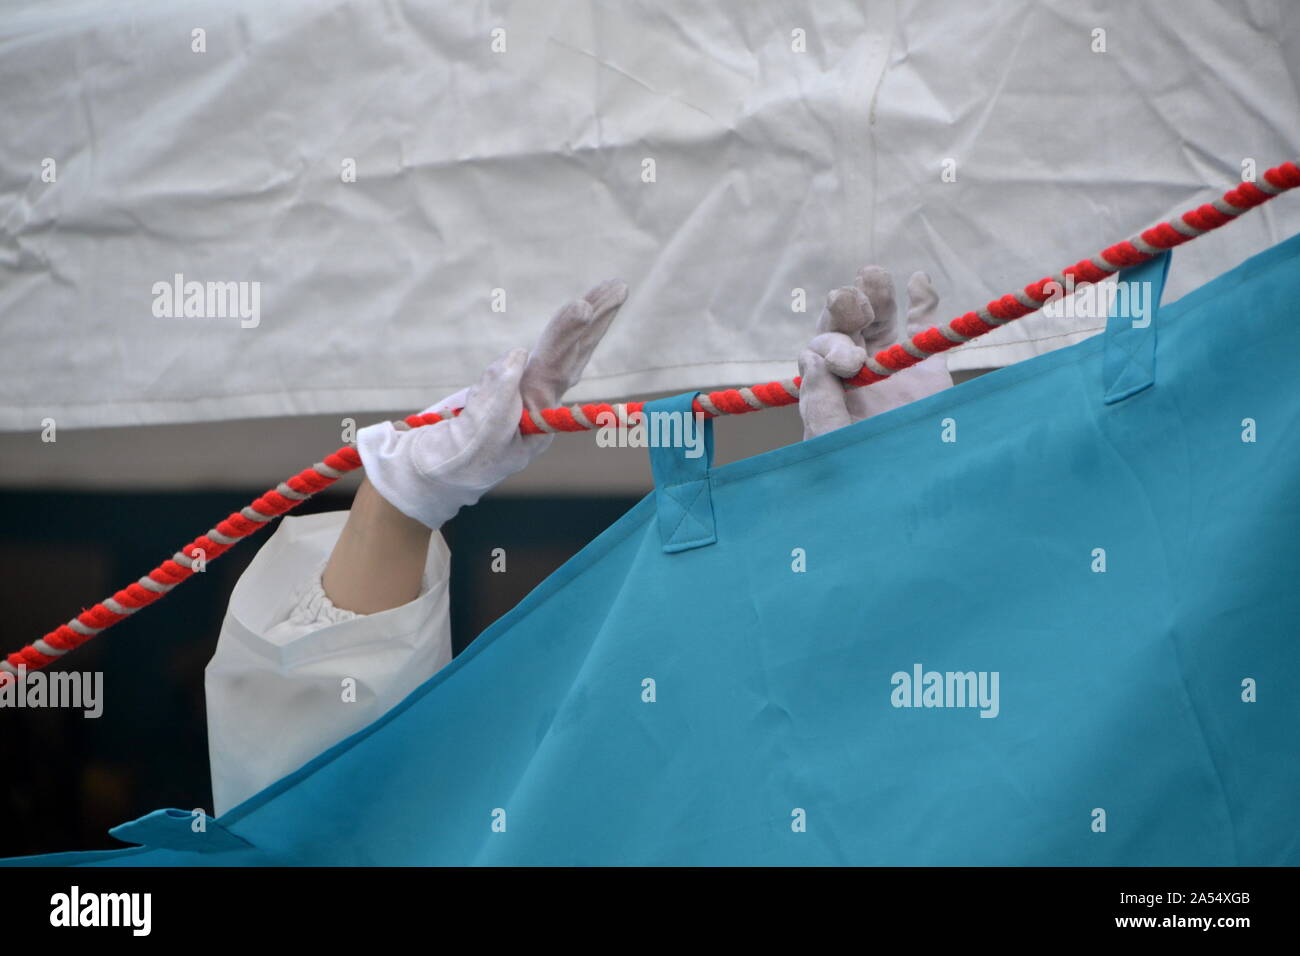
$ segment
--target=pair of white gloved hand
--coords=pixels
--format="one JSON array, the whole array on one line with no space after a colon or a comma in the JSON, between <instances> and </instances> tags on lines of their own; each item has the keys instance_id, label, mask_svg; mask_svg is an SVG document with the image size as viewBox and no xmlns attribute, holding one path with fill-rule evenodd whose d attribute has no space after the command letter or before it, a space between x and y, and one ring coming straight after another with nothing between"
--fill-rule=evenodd
<instances>
[{"instance_id":1,"label":"pair of white gloved hand","mask_svg":"<svg viewBox=\"0 0 1300 956\"><path fill-rule=\"evenodd\" d=\"M532 353L517 348L490 365L476 385L451 395L425 410L442 414L463 405L461 415L433 425L411 428L385 421L359 431L357 447L372 486L395 508L435 530L499 482L524 468L551 444L553 435L522 435L517 428L522 410L556 407L566 391L578 383L592 353L627 297L627 285L610 279L559 310L548 323ZM854 285L830 292L814 338L800 356L800 410L806 438L818 435L931 394L953 384L942 361L922 363L867 388L845 390L840 379L855 374L867 356L931 324L939 301L926 275L916 272L908 284L909 306L905 330L898 330L894 287L888 271L873 265L860 270Z\"/></svg>"}]
</instances>

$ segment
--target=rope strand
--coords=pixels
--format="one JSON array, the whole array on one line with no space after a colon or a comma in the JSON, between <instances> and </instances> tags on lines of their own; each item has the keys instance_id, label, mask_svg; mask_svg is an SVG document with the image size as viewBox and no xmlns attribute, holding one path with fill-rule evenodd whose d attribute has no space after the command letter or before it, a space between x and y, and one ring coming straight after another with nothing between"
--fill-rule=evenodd
<instances>
[{"instance_id":1,"label":"rope strand","mask_svg":"<svg viewBox=\"0 0 1300 956\"><path fill-rule=\"evenodd\" d=\"M1300 186L1300 168L1291 161L1266 171L1259 182L1242 184L1171 221L1162 222L1073 265L938 326L931 327L869 357L854 377L844 380L847 388L865 387L1038 310L1061 294L1071 278L1076 285L1093 283L1218 228L1284 192ZM145 576L0 661L0 687L53 662L110 627L156 601L196 573L194 563L215 558L363 464L355 448L345 446L267 492L192 541ZM523 412L519 428L525 435L593 430L602 420L627 425L627 416L643 411L644 401L618 404L596 403ZM790 405L798 401L800 377L697 395L692 406L710 418ZM409 415L404 421L410 427L430 426L462 411L455 408L448 417L436 413Z\"/></svg>"}]
</instances>

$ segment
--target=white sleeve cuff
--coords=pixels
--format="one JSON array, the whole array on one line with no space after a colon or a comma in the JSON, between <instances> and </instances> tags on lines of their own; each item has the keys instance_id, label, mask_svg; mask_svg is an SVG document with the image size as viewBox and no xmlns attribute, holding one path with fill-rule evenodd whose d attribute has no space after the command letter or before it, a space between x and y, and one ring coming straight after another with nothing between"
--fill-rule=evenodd
<instances>
[{"instance_id":1,"label":"white sleeve cuff","mask_svg":"<svg viewBox=\"0 0 1300 956\"><path fill-rule=\"evenodd\" d=\"M236 584L215 653L205 672L210 763L216 815L224 813L384 714L451 660L448 584L451 556L440 534L432 533L420 596L407 604L374 614L358 614L332 606L320 584L320 574L346 521L347 511L285 518Z\"/></svg>"}]
</instances>

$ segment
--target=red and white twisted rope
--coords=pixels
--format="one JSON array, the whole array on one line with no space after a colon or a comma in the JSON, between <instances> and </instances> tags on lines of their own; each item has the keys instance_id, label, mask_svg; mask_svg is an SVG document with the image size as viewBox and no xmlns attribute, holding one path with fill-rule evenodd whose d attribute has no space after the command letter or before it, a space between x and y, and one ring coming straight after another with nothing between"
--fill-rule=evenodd
<instances>
[{"instance_id":1,"label":"red and white twisted rope","mask_svg":"<svg viewBox=\"0 0 1300 956\"><path fill-rule=\"evenodd\" d=\"M1289 162L1266 171L1257 183L1244 183L1171 221L1160 223L1091 257L938 326L933 326L869 357L856 375L844 381L846 388L866 386L1040 309L1067 287L1067 276L1077 284L1093 283L1215 229L1284 192L1300 186L1300 168ZM0 662L0 686L17 679L18 674L48 665L101 632L158 600L194 574L195 552L201 550L204 562L213 559L363 464L355 448L345 446L281 484L186 545L146 575ZM641 411L645 402L595 403L523 412L519 429L525 434L587 431L606 421L626 425L628 416ZM799 377L697 395L693 408L709 417L745 413L797 403L800 383ZM435 424L448 416L432 413L405 418L410 428Z\"/></svg>"}]
</instances>

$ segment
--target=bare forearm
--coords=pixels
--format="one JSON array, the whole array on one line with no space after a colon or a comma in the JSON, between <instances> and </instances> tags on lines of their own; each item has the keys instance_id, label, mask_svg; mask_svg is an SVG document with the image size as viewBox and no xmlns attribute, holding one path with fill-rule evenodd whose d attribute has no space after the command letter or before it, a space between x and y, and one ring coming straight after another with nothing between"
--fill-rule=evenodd
<instances>
[{"instance_id":1,"label":"bare forearm","mask_svg":"<svg viewBox=\"0 0 1300 956\"><path fill-rule=\"evenodd\" d=\"M363 481L355 497L347 520L322 576L323 590L336 607L362 614L376 613L406 604L418 597L431 535L429 528L404 514L381 497L367 479Z\"/></svg>"}]
</instances>

